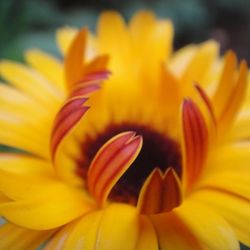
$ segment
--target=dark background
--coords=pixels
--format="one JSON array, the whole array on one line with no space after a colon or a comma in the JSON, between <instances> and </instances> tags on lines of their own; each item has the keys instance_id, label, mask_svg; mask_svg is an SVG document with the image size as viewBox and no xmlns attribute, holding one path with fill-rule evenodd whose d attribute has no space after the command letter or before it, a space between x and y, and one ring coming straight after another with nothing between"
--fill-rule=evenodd
<instances>
[{"instance_id":1,"label":"dark background","mask_svg":"<svg viewBox=\"0 0 250 250\"><path fill-rule=\"evenodd\" d=\"M175 48L178 48L186 44L196 42L200 42L210 38L214 38L220 42L222 52L230 48L236 51L238 57L247 59L248 63L250 62L250 0L143 0L120 0L94 0L90 1L74 0L69 1L65 0L0 0L0 58L9 58L17 60L22 60L22 51L31 47L39 47L50 52L57 52L54 40L54 32L56 28L65 25L81 26L88 25L94 30L96 18L101 11L107 9L115 9L120 11L127 19L138 9L150 9L155 11L159 17L168 17L172 19L175 25Z\"/></svg>"},{"instance_id":2,"label":"dark background","mask_svg":"<svg viewBox=\"0 0 250 250\"><path fill-rule=\"evenodd\" d=\"M143 0L94 0L90 1L76 0L69 1L65 0L0 0L0 58L6 58L21 61L23 60L23 51L28 48L37 47L54 54L59 54L56 47L54 34L55 29L63 25L75 26L79 27L87 25L94 31L96 19L100 12L104 10L113 9L120 11L127 20L136 10L143 9L149 9L155 11L159 17L167 17L173 20L175 27L175 36L174 45L176 49L189 43L197 43L212 38L216 39L221 45L221 53L228 49L233 49L237 54L240 59L246 58L250 64L250 0ZM242 246L244 250L250 249Z\"/></svg>"}]
</instances>

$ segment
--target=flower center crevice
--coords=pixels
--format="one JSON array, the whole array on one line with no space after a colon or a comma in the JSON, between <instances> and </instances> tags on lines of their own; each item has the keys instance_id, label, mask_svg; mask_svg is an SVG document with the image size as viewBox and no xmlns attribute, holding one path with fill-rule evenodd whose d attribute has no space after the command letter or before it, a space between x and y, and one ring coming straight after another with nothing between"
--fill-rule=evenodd
<instances>
[{"instance_id":1,"label":"flower center crevice","mask_svg":"<svg viewBox=\"0 0 250 250\"><path fill-rule=\"evenodd\" d=\"M137 158L116 184L110 193L109 197L112 201L123 202L136 205L140 190L144 182L151 173L157 166L164 173L170 166L174 169L180 179L182 175L182 171L180 147L174 140L154 130L148 126L138 125L126 123L122 124L112 124L94 137L89 137L83 142L82 147L84 154L83 160L79 161L77 172L78 175L85 179L87 178L88 167L90 166L91 162L98 151L103 145L105 143L114 136L125 131L133 131L142 136L143 138L143 146Z\"/></svg>"}]
</instances>

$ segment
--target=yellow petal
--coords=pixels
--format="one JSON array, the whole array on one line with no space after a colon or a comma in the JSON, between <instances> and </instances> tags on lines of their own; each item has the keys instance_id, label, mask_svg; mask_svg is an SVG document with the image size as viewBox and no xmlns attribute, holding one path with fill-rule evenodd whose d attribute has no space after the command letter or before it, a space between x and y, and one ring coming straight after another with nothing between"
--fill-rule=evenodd
<instances>
[{"instance_id":1,"label":"yellow petal","mask_svg":"<svg viewBox=\"0 0 250 250\"><path fill-rule=\"evenodd\" d=\"M250 138L250 132L249 128L250 120L250 112L249 108L244 110L241 111L243 112L240 112L231 131L230 132L230 139L235 140L242 140Z\"/></svg>"},{"instance_id":2,"label":"yellow petal","mask_svg":"<svg viewBox=\"0 0 250 250\"><path fill-rule=\"evenodd\" d=\"M60 229L59 229L57 233L54 234L48 242L43 249L46 250L62 250L65 242L71 232L74 227L75 223L73 222L64 226Z\"/></svg>"},{"instance_id":3,"label":"yellow petal","mask_svg":"<svg viewBox=\"0 0 250 250\"><path fill-rule=\"evenodd\" d=\"M216 211L228 221L232 226L239 240L246 245L250 246L250 228L249 226L250 222L249 203L250 203L249 199L245 199L242 197L225 192L217 190L208 189L206 190L204 189L194 195L193 194L193 198L202 202ZM238 248L233 248L236 249Z\"/></svg>"},{"instance_id":4,"label":"yellow petal","mask_svg":"<svg viewBox=\"0 0 250 250\"><path fill-rule=\"evenodd\" d=\"M139 217L135 208L131 206L127 205L119 204L111 204L104 212L100 224L96 244L96 250L134 250L136 245L137 240L139 231L138 225L138 221Z\"/></svg>"},{"instance_id":5,"label":"yellow petal","mask_svg":"<svg viewBox=\"0 0 250 250\"><path fill-rule=\"evenodd\" d=\"M25 55L26 59L31 66L37 70L56 86L62 93L65 93L65 87L63 75L63 66L61 62L59 60L52 56L42 51L36 49L32 49L27 51Z\"/></svg>"},{"instance_id":6,"label":"yellow petal","mask_svg":"<svg viewBox=\"0 0 250 250\"><path fill-rule=\"evenodd\" d=\"M11 199L21 199L33 197L36 197L37 194L42 195L43 191L46 194L49 190L51 186L55 186L62 183L55 180L55 176L52 170L52 166L48 163L46 161L29 156L10 154L0 154L0 191ZM46 182L49 186L44 185Z\"/></svg>"},{"instance_id":7,"label":"yellow petal","mask_svg":"<svg viewBox=\"0 0 250 250\"><path fill-rule=\"evenodd\" d=\"M214 41L207 41L201 45L192 59L188 65L182 77L182 84L185 86L191 85L194 81L196 82L203 83L203 79L205 78L206 74L208 74L218 54L218 43Z\"/></svg>"},{"instance_id":8,"label":"yellow petal","mask_svg":"<svg viewBox=\"0 0 250 250\"><path fill-rule=\"evenodd\" d=\"M98 232L100 221L103 215L103 211L99 211L97 212L89 213L74 223L73 228L70 233L65 242L62 249L65 250L80 249L84 249L88 250L97 249L96 245L99 239L98 238Z\"/></svg>"},{"instance_id":9,"label":"yellow petal","mask_svg":"<svg viewBox=\"0 0 250 250\"><path fill-rule=\"evenodd\" d=\"M249 200L250 200L250 177L249 168L248 171L243 172L237 171L237 165L235 165L235 171L227 171L223 172L215 173L212 175L205 177L207 178L202 179L199 185L199 188L214 188L216 189L228 191L241 196Z\"/></svg>"},{"instance_id":10,"label":"yellow petal","mask_svg":"<svg viewBox=\"0 0 250 250\"><path fill-rule=\"evenodd\" d=\"M124 65L125 66L128 62L129 55L131 55L129 38L125 23L122 17L119 13L112 11L109 11L102 13L98 21L98 28L97 26L98 34L98 45L101 52L103 53L112 54L110 65L112 72L121 72L120 66Z\"/></svg>"},{"instance_id":11,"label":"yellow petal","mask_svg":"<svg viewBox=\"0 0 250 250\"><path fill-rule=\"evenodd\" d=\"M24 121L22 117L18 116L13 116L8 112L0 111L0 128L1 126L0 134L0 143L9 146L27 151L44 158L49 158L49 139L45 133L41 137L36 130L36 128L30 124ZM33 130L34 134L30 133ZM48 132L47 127L46 130Z\"/></svg>"},{"instance_id":12,"label":"yellow petal","mask_svg":"<svg viewBox=\"0 0 250 250\"><path fill-rule=\"evenodd\" d=\"M166 213L150 216L150 218L154 226L156 231L159 244L159 248L162 250L167 250L171 249L178 250L204 250L201 244L189 228L174 212L169 212L171 213Z\"/></svg>"},{"instance_id":13,"label":"yellow petal","mask_svg":"<svg viewBox=\"0 0 250 250\"><path fill-rule=\"evenodd\" d=\"M68 50L70 46L70 45L75 37L77 33L77 29L70 27L65 27L57 30L56 37L59 48L60 49L62 54L64 55L67 54Z\"/></svg>"},{"instance_id":14,"label":"yellow petal","mask_svg":"<svg viewBox=\"0 0 250 250\"><path fill-rule=\"evenodd\" d=\"M54 230L48 230L40 231L32 230L20 227L10 223L7 223L1 226L0 227L0 249L3 250L15 249L20 250L35 249L38 247L50 237L54 232Z\"/></svg>"},{"instance_id":15,"label":"yellow petal","mask_svg":"<svg viewBox=\"0 0 250 250\"><path fill-rule=\"evenodd\" d=\"M149 217L144 216L140 216L140 230L138 239L135 250L157 250L159 249L158 245L158 241L155 230L152 224L148 218Z\"/></svg>"},{"instance_id":16,"label":"yellow petal","mask_svg":"<svg viewBox=\"0 0 250 250\"><path fill-rule=\"evenodd\" d=\"M239 244L237 239L231 227L222 217L215 213L206 206L198 202L192 201L186 201L180 207L175 210L178 215L190 229L195 236L199 241L205 249L222 250L234 250L239 249Z\"/></svg>"},{"instance_id":17,"label":"yellow petal","mask_svg":"<svg viewBox=\"0 0 250 250\"><path fill-rule=\"evenodd\" d=\"M54 228L62 225L70 221L92 209L93 205L83 190L79 190L66 185L55 177L52 171L46 167L46 162L39 160L20 157L6 156L5 159L2 155L1 159L0 170L0 191L5 195L14 200L3 202L0 206L0 214L5 217L10 221L16 224L33 229L41 230Z\"/></svg>"},{"instance_id":18,"label":"yellow petal","mask_svg":"<svg viewBox=\"0 0 250 250\"><path fill-rule=\"evenodd\" d=\"M0 205L0 214L8 220L18 225L29 228L37 230L45 230L55 228L65 224L71 221L85 213L91 211L93 208L93 204L87 201L83 193L76 190L71 189L65 186L61 188L56 190L52 190L48 197L44 198L44 196L40 198L31 199L8 202Z\"/></svg>"},{"instance_id":19,"label":"yellow petal","mask_svg":"<svg viewBox=\"0 0 250 250\"><path fill-rule=\"evenodd\" d=\"M198 49L195 45L188 45L176 51L172 56L169 62L169 67L172 73L179 79L181 79L181 78L184 73L190 62L194 56Z\"/></svg>"},{"instance_id":20,"label":"yellow petal","mask_svg":"<svg viewBox=\"0 0 250 250\"><path fill-rule=\"evenodd\" d=\"M205 172L204 173L204 178L206 175L221 174L225 173L229 171L231 172L233 171L238 172L243 174L245 173L249 173L249 162L250 154L249 156L250 148L250 142L248 141L240 141L242 142L231 143L217 148L217 149L214 153L210 158ZM239 161L240 158L240 163Z\"/></svg>"},{"instance_id":21,"label":"yellow petal","mask_svg":"<svg viewBox=\"0 0 250 250\"><path fill-rule=\"evenodd\" d=\"M62 98L59 91L49 82L40 74L34 70L28 67L21 64L5 60L1 62L0 67L0 72L3 78L5 79L16 87L20 89L25 93L26 93L35 99L48 107L52 110L57 110Z\"/></svg>"}]
</instances>

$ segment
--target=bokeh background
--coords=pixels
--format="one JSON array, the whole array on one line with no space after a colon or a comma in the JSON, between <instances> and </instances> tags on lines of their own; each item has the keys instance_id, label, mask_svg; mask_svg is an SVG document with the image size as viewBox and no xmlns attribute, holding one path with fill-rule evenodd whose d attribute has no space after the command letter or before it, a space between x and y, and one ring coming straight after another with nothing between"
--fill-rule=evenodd
<instances>
[{"instance_id":1,"label":"bokeh background","mask_svg":"<svg viewBox=\"0 0 250 250\"><path fill-rule=\"evenodd\" d=\"M0 0L0 58L6 58L18 60L23 60L22 52L27 48L34 47L39 47L53 53L58 53L54 41L54 32L56 28L65 25L79 26L88 25L94 30L96 18L101 11L107 9L115 9L120 11L128 19L137 9L150 9L155 11L159 17L168 17L172 19L175 25L175 48L178 48L188 43L200 42L210 38L214 38L220 42L222 52L230 48L236 51L238 57L247 59L248 63L250 62L250 0L125 0L70 0Z\"/></svg>"},{"instance_id":2,"label":"bokeh background","mask_svg":"<svg viewBox=\"0 0 250 250\"><path fill-rule=\"evenodd\" d=\"M94 31L97 17L101 11L105 10L114 9L120 11L127 20L136 10L143 9L149 9L155 11L159 17L171 18L175 26L175 36L174 45L176 49L189 43L197 43L212 38L220 42L222 53L229 49L233 49L237 54L240 59L246 59L250 65L250 0L122 0L85 0L14 0L0 0L0 58L6 58L19 61L23 61L23 51L28 48L37 47L54 54L59 54L56 46L54 33L56 28L66 25L79 27L87 25ZM245 250L250 249L244 246L241 247Z\"/></svg>"}]
</instances>

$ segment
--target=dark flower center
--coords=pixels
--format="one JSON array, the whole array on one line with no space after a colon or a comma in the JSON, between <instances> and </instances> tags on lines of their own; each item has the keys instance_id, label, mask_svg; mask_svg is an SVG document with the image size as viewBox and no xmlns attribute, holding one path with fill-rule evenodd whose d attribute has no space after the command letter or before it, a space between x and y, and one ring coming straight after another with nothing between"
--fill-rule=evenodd
<instances>
[{"instance_id":1,"label":"dark flower center","mask_svg":"<svg viewBox=\"0 0 250 250\"><path fill-rule=\"evenodd\" d=\"M84 160L79 162L79 166L78 173L84 178L86 178L87 169L98 150L103 146L103 144L116 135L125 131L134 131L143 137L143 146L137 158L126 172L117 183L113 189L109 197L111 200L133 204L136 204L139 193L142 186L147 177L149 176L153 169L157 167L165 172L168 167L173 167L180 178L181 178L182 172L180 148L176 142L162 134L153 130L146 126L127 124L121 124L119 125L111 125L105 129L102 133L98 134L95 138L88 138L83 145L83 152L85 156Z\"/></svg>"}]
</instances>

